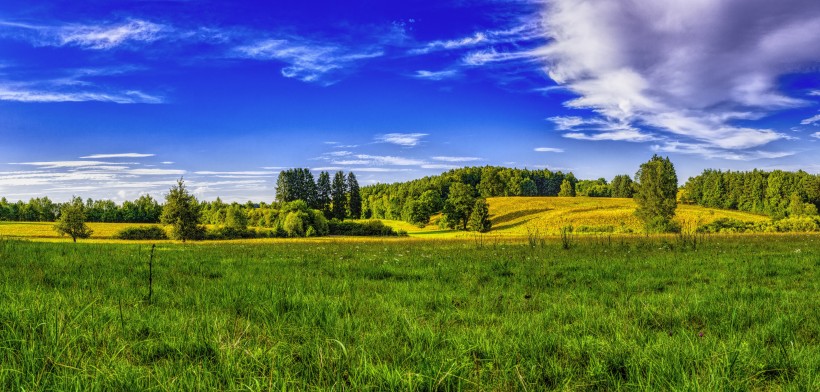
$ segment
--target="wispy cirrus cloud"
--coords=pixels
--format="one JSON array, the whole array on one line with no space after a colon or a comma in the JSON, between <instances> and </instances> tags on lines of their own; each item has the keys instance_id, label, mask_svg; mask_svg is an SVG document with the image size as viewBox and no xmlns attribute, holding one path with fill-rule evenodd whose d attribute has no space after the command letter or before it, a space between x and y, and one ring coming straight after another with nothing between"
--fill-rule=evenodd
<instances>
[{"instance_id":1,"label":"wispy cirrus cloud","mask_svg":"<svg viewBox=\"0 0 820 392\"><path fill-rule=\"evenodd\" d=\"M259 60L270 60L283 62L288 65L281 69L281 73L284 77L297 79L306 82L327 82L327 75L338 73L355 66L362 61L383 56L384 52L378 49L357 51L337 44L329 43L317 43L298 37L278 38L261 40L234 48L231 52L231 56Z\"/></svg>"},{"instance_id":2,"label":"wispy cirrus cloud","mask_svg":"<svg viewBox=\"0 0 820 392\"><path fill-rule=\"evenodd\" d=\"M0 35L12 36L27 40L36 45L45 46L76 46L84 49L99 50L106 50L138 43L151 43L164 37L172 28L141 19L131 19L117 23L83 24L76 23L57 25L39 25L6 21L0 21Z\"/></svg>"},{"instance_id":3,"label":"wispy cirrus cloud","mask_svg":"<svg viewBox=\"0 0 820 392\"><path fill-rule=\"evenodd\" d=\"M819 122L820 124L820 114L819 114L812 117L805 119L801 121L801 125L818 125Z\"/></svg>"},{"instance_id":4,"label":"wispy cirrus cloud","mask_svg":"<svg viewBox=\"0 0 820 392\"><path fill-rule=\"evenodd\" d=\"M414 75L415 78L420 79L424 79L429 80L438 81L455 77L459 75L459 72L456 70L444 70L438 71L418 70Z\"/></svg>"},{"instance_id":5,"label":"wispy cirrus cloud","mask_svg":"<svg viewBox=\"0 0 820 392\"><path fill-rule=\"evenodd\" d=\"M4 84L0 83L0 101L8 101L30 103L82 102L105 102L121 104L159 104L164 102L163 98L144 93L137 90L130 90L119 92L87 91L82 91L88 86L72 87L49 85L43 86L43 83L20 83Z\"/></svg>"},{"instance_id":6,"label":"wispy cirrus cloud","mask_svg":"<svg viewBox=\"0 0 820 392\"><path fill-rule=\"evenodd\" d=\"M558 153L562 153L565 151L564 150L560 148L546 147L538 147L533 149L536 152L545 152Z\"/></svg>"},{"instance_id":7,"label":"wispy cirrus cloud","mask_svg":"<svg viewBox=\"0 0 820 392\"><path fill-rule=\"evenodd\" d=\"M736 152L753 149L787 137L776 130L736 125L736 121L760 118L772 112L807 104L802 99L786 95L778 89L777 78L820 60L820 47L811 43L820 41L820 3L802 0L786 0L781 2L728 0L681 3L646 0L629 1L611 0L598 3L580 3L570 0L549 0L545 15L546 32L551 42L532 54L542 59L550 78L579 96L565 103L568 108L591 110L598 114L591 119L560 118L555 124L565 137L585 140L666 141L665 151L676 151L730 159L774 156L780 153Z\"/></svg>"},{"instance_id":8,"label":"wispy cirrus cloud","mask_svg":"<svg viewBox=\"0 0 820 392\"><path fill-rule=\"evenodd\" d=\"M716 158L737 161L748 161L762 159L772 159L781 158L794 155L796 152L788 151L760 151L762 150L729 151L711 146L707 144L691 143L686 143L674 141L670 141L660 145L653 145L652 150L659 152L699 155L712 160Z\"/></svg>"},{"instance_id":9,"label":"wispy cirrus cloud","mask_svg":"<svg viewBox=\"0 0 820 392\"><path fill-rule=\"evenodd\" d=\"M483 159L478 157L460 156L435 156L430 158L435 161L448 162L456 163L463 162L470 162L479 161Z\"/></svg>"},{"instance_id":10,"label":"wispy cirrus cloud","mask_svg":"<svg viewBox=\"0 0 820 392\"><path fill-rule=\"evenodd\" d=\"M409 166L421 165L426 162L417 159L393 156L370 155L366 154L359 154L354 156L363 161L368 162L365 164L380 165Z\"/></svg>"},{"instance_id":11,"label":"wispy cirrus cloud","mask_svg":"<svg viewBox=\"0 0 820 392\"><path fill-rule=\"evenodd\" d=\"M121 158L141 158L152 157L156 154L138 153L117 153L115 154L96 154L85 156L80 157L80 159L100 159Z\"/></svg>"},{"instance_id":12,"label":"wispy cirrus cloud","mask_svg":"<svg viewBox=\"0 0 820 392\"><path fill-rule=\"evenodd\" d=\"M814 138L820 139L820 132L816 132L810 135L810 136Z\"/></svg>"},{"instance_id":13,"label":"wispy cirrus cloud","mask_svg":"<svg viewBox=\"0 0 820 392\"><path fill-rule=\"evenodd\" d=\"M393 144L406 147L412 147L416 146L421 143L421 139L429 135L425 133L389 133L382 135L376 136L375 140L378 142Z\"/></svg>"}]
</instances>

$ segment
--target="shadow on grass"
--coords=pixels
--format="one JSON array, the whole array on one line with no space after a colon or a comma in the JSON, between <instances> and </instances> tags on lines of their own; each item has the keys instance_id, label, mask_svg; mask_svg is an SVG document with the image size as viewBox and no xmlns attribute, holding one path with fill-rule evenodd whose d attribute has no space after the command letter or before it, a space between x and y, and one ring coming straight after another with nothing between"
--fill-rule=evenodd
<instances>
[{"instance_id":1,"label":"shadow on grass","mask_svg":"<svg viewBox=\"0 0 820 392\"><path fill-rule=\"evenodd\" d=\"M550 211L550 208L543 208L539 209L533 209L519 210L495 217L491 219L494 227L501 227L501 224L520 218L544 212Z\"/></svg>"}]
</instances>

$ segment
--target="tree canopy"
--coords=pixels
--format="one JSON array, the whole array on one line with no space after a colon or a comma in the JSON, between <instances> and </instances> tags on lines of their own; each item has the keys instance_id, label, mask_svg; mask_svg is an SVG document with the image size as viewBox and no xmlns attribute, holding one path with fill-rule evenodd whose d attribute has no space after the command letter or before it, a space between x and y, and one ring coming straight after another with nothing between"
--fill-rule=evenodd
<instances>
[{"instance_id":1,"label":"tree canopy","mask_svg":"<svg viewBox=\"0 0 820 392\"><path fill-rule=\"evenodd\" d=\"M639 183L634 198L637 205L635 215L643 221L647 231L656 232L673 231L674 227L672 221L677 205L676 201L678 186L677 176L673 165L669 159L654 155L649 161L641 165L636 175Z\"/></svg>"},{"instance_id":2,"label":"tree canopy","mask_svg":"<svg viewBox=\"0 0 820 392\"><path fill-rule=\"evenodd\" d=\"M202 238L205 229L200 225L201 218L199 205L195 197L188 192L185 186L183 179L179 179L176 185L172 186L167 194L161 218L161 222L164 224L172 225L172 238L183 241Z\"/></svg>"},{"instance_id":3,"label":"tree canopy","mask_svg":"<svg viewBox=\"0 0 820 392\"><path fill-rule=\"evenodd\" d=\"M76 244L77 238L88 238L93 232L86 224L85 206L81 198L75 196L70 203L64 204L60 210L60 215L54 227L57 232L62 235L69 235Z\"/></svg>"}]
</instances>

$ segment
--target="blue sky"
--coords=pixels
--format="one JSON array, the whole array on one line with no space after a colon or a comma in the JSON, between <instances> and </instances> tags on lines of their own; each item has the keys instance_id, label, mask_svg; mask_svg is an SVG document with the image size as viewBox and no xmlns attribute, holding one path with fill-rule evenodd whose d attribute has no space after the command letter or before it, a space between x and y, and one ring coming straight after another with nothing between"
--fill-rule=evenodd
<instances>
[{"instance_id":1,"label":"blue sky","mask_svg":"<svg viewBox=\"0 0 820 392\"><path fill-rule=\"evenodd\" d=\"M820 171L820 3L808 0L702 0L695 2L640 0L599 0L356 1L307 1L296 3L159 0L121 1L8 1L0 3L0 193L12 200L47 195L58 201L74 195L123 201L147 193L159 197L182 175L200 199L271 200L278 170L290 167L354 171L362 184L408 180L467 165L497 165L571 171L582 179L631 174L654 153L670 156L682 181L706 168L745 170L754 168Z\"/></svg>"}]
</instances>

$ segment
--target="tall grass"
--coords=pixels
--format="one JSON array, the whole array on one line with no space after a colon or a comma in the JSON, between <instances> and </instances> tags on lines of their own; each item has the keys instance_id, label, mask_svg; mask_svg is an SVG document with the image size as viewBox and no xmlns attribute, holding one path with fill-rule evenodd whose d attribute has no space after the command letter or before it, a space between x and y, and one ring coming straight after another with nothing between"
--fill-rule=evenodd
<instances>
[{"instance_id":1,"label":"tall grass","mask_svg":"<svg viewBox=\"0 0 820 392\"><path fill-rule=\"evenodd\" d=\"M619 238L576 237L571 248L563 252L559 238L550 239L543 245L442 241L298 242L177 245L158 244L153 261L153 297L147 302L150 245L39 243L0 239L0 390L326 390L756 390L820 390L820 249L817 235L762 236L704 237L695 248L680 245L675 236Z\"/></svg>"}]
</instances>

